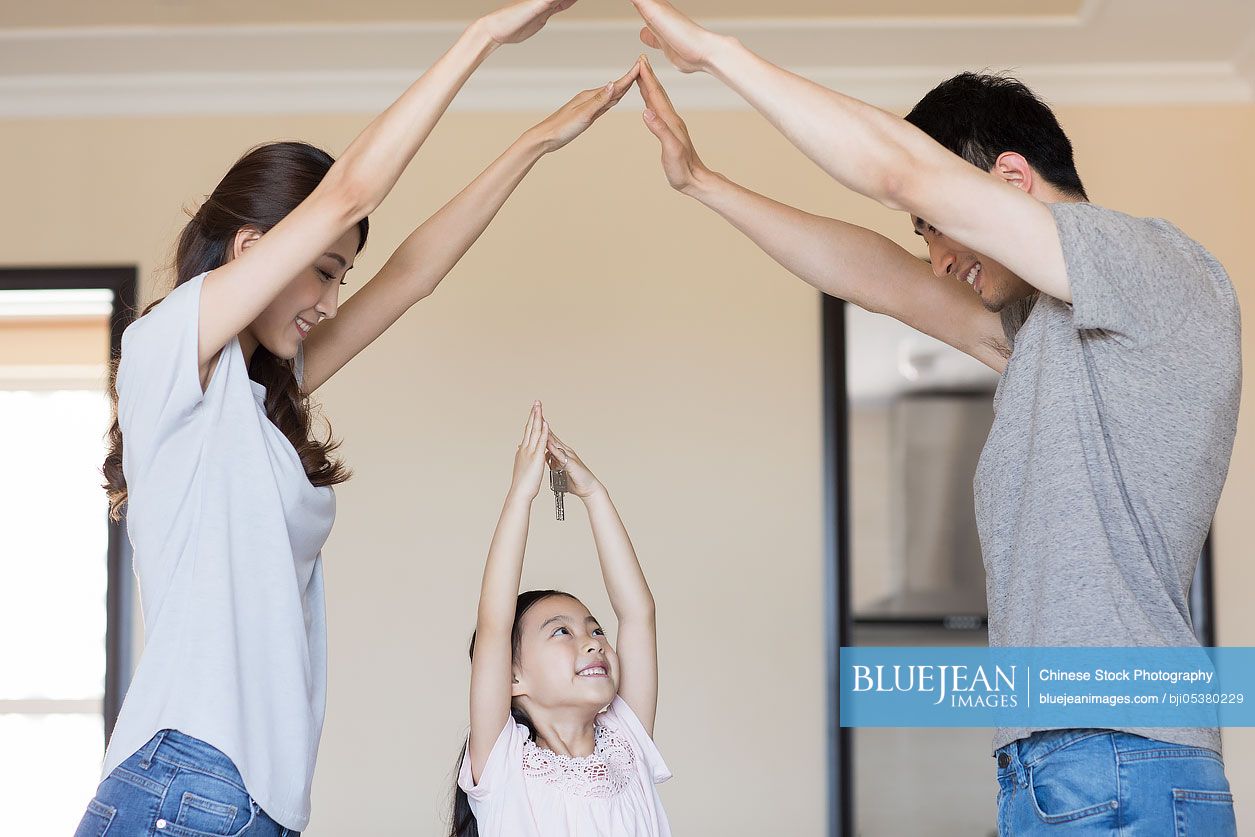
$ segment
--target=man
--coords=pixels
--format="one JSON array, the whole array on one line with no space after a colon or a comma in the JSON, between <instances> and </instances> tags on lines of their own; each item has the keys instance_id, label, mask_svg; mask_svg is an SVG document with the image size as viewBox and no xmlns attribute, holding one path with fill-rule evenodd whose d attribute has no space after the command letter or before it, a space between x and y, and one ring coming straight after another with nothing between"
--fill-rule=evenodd
<instances>
[{"instance_id":1,"label":"man","mask_svg":"<svg viewBox=\"0 0 1255 837\"><path fill-rule=\"evenodd\" d=\"M1226 273L1210 254L1166 221L1135 218L1090 204L1073 162L1071 145L1050 110L1018 81L964 73L932 90L904 120L773 66L736 41L705 30L663 0L631 0L647 24L640 37L684 72L707 71L732 87L835 180L891 208L906 211L928 247L932 268L872 231L782 205L707 169L651 68L644 66L638 81L646 102L645 122L661 143L664 170L673 187L712 208L789 270L824 292L900 320L981 360L1002 374L995 400L996 418L975 476L976 510L987 577L991 646L1197 646L1188 609L1188 590L1225 479L1235 431L1240 388L1240 327L1236 297ZM1161 834L1174 829L1219 836L1237 833L1217 728L1128 728L1108 730L997 729L993 745L998 764L1000 833L1023 834L1057 825L1077 834Z\"/></svg>"}]
</instances>

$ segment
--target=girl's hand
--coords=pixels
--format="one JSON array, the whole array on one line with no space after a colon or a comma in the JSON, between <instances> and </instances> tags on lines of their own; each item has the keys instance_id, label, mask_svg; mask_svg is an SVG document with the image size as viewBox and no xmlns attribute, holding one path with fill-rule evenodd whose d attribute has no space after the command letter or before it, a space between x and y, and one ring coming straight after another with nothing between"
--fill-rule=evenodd
<instances>
[{"instance_id":1,"label":"girl's hand","mask_svg":"<svg viewBox=\"0 0 1255 837\"><path fill-rule=\"evenodd\" d=\"M663 168L669 183L676 190L684 192L709 172L698 156L683 120L678 114L647 59L639 61L640 67L637 83L645 102L646 108L644 119L647 126L661 142Z\"/></svg>"},{"instance_id":2,"label":"girl's hand","mask_svg":"<svg viewBox=\"0 0 1255 837\"><path fill-rule=\"evenodd\" d=\"M681 71L687 73L707 70L714 54L725 39L705 29L671 5L667 0L631 0L647 26L641 30L640 36L643 43L652 48L661 49L669 60Z\"/></svg>"},{"instance_id":3,"label":"girl's hand","mask_svg":"<svg viewBox=\"0 0 1255 837\"><path fill-rule=\"evenodd\" d=\"M529 38L545 26L550 17L574 5L577 0L521 0L504 7L481 18L477 22L495 45L519 43Z\"/></svg>"},{"instance_id":4,"label":"girl's hand","mask_svg":"<svg viewBox=\"0 0 1255 837\"><path fill-rule=\"evenodd\" d=\"M551 469L566 471L569 492L585 500L605 488L571 448L551 433L548 438L548 462Z\"/></svg>"},{"instance_id":5,"label":"girl's hand","mask_svg":"<svg viewBox=\"0 0 1255 837\"><path fill-rule=\"evenodd\" d=\"M543 417L542 404L538 401L533 405L524 430L523 438L516 452L510 496L531 503L537 496L545 470L547 444L550 438L548 424Z\"/></svg>"},{"instance_id":6,"label":"girl's hand","mask_svg":"<svg viewBox=\"0 0 1255 837\"><path fill-rule=\"evenodd\" d=\"M581 92L560 109L533 128L532 132L539 136L543 147L548 152L556 151L570 142L586 130L593 122L619 102L639 75L641 62L639 60L624 76L602 87Z\"/></svg>"}]
</instances>

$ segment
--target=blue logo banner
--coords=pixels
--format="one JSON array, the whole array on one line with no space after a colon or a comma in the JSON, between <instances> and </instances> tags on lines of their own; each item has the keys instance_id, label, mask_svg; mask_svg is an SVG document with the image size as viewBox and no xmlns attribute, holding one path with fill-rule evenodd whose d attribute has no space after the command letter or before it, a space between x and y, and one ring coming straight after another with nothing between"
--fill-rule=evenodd
<instances>
[{"instance_id":1,"label":"blue logo banner","mask_svg":"<svg viewBox=\"0 0 1255 837\"><path fill-rule=\"evenodd\" d=\"M986 647L883 647L861 646L840 649L840 724L844 727L1196 727L1255 726L1255 647L1165 648L1081 647L990 648Z\"/></svg>"}]
</instances>

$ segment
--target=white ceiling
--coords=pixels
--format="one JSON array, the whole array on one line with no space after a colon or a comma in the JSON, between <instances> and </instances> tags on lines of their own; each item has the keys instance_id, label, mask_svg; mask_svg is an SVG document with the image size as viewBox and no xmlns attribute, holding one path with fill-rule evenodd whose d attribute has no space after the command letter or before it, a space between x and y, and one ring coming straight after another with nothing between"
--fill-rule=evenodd
<instances>
[{"instance_id":1,"label":"white ceiling","mask_svg":"<svg viewBox=\"0 0 1255 837\"><path fill-rule=\"evenodd\" d=\"M0 117L243 112L369 112L383 108L450 43L462 24L449 16L492 7L492 0L363 0L357 3L325 0L84 0L19 4L17 0L0 0ZM937 81L962 69L1011 70L1055 104L1255 102L1255 0L839 0L681 0L681 5L715 30L735 35L756 52L837 89L887 107L907 107ZM461 109L529 110L556 107L574 91L600 83L625 69L641 49L627 0L584 0L529 43L496 53L454 104ZM685 108L737 108L745 105L710 77L672 75L669 80L676 103ZM841 17L821 14L837 4L848 14ZM420 7L428 19L397 16ZM245 13L265 23L243 23Z\"/></svg>"}]
</instances>

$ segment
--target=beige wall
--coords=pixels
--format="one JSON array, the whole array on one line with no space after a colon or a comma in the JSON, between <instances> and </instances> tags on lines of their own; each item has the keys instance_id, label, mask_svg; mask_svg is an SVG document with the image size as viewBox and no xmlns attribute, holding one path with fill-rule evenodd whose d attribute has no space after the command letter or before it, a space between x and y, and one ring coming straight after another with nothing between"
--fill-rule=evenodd
<instances>
[{"instance_id":1,"label":"beige wall","mask_svg":"<svg viewBox=\"0 0 1255 837\"><path fill-rule=\"evenodd\" d=\"M515 437L530 399L544 398L557 431L576 445L611 488L627 521L659 602L663 687L657 738L677 777L662 792L678 834L777 834L782 815L794 834L819 834L824 820L823 636L818 297L704 209L666 189L655 146L634 112L624 110L536 169L485 237L439 290L320 393L357 478L339 490L339 520L326 550L331 664L329 703L310 834L436 834L466 720L467 644L484 553L507 481ZM340 150L364 120L320 117L6 122L0 135L7 201L0 202L0 261L11 264L138 263L145 278L167 260L183 206L194 205L245 147L264 138L299 137ZM1168 216L1212 249L1231 271L1248 311L1255 310L1255 261L1248 244L1255 173L1255 107L1194 109L1073 109L1062 112L1093 199L1130 212ZM708 163L782 199L881 229L914 248L905 219L840 190L750 113L699 113L689 121ZM532 120L525 115L457 115L448 117L374 222L372 241L351 276L360 285L412 225L435 209ZM1247 548L1255 534L1255 426L1246 409L1217 527L1219 640L1230 645L1255 645L1255 620L1247 604L1255 579ZM608 619L583 513L556 524L541 495L524 584L568 587ZM1255 787L1255 735L1229 732L1229 773L1235 788ZM1255 829L1255 810L1247 809L1243 828Z\"/></svg>"}]
</instances>

